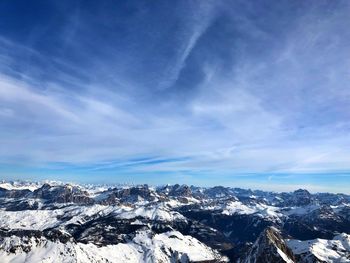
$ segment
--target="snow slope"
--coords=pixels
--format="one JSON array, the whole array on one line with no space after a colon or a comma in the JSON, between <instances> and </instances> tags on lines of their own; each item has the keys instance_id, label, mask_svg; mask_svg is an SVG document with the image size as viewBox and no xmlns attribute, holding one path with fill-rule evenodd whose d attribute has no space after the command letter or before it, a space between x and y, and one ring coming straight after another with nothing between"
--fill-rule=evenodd
<instances>
[{"instance_id":1,"label":"snow slope","mask_svg":"<svg viewBox=\"0 0 350 263\"><path fill-rule=\"evenodd\" d=\"M239 201L231 201L225 206L222 213L227 215L238 214L248 214L246 215L253 214L257 214L262 217L277 218L281 217L281 213L279 213L279 208L260 203L256 203L247 205Z\"/></svg>"},{"instance_id":2,"label":"snow slope","mask_svg":"<svg viewBox=\"0 0 350 263\"><path fill-rule=\"evenodd\" d=\"M106 262L114 262L118 263L131 262L152 262L156 263L177 262L193 262L220 259L222 263L228 259L222 258L219 254L196 239L190 236L185 236L178 232L174 231L153 235L148 231L140 231L130 243L122 243L115 245L110 245L99 247L91 243L87 244L69 242L65 244L58 242L54 242L41 238L31 238L7 237L0 245L0 254L1 262L6 263L40 263L58 263L62 262L66 263L77 262L75 263Z\"/></svg>"},{"instance_id":3,"label":"snow slope","mask_svg":"<svg viewBox=\"0 0 350 263\"><path fill-rule=\"evenodd\" d=\"M323 262L350 262L350 235L343 233L336 236L332 239L334 240L318 239L304 241L296 240L288 240L287 244L292 250L294 254L306 256L311 254L315 256L319 260Z\"/></svg>"}]
</instances>

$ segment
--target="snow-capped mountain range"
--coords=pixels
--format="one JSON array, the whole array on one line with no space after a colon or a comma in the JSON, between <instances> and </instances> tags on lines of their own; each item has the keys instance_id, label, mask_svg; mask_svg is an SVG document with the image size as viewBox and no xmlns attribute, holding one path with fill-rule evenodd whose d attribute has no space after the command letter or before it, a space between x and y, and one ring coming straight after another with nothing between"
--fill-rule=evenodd
<instances>
[{"instance_id":1,"label":"snow-capped mountain range","mask_svg":"<svg viewBox=\"0 0 350 263\"><path fill-rule=\"evenodd\" d=\"M37 183L27 182L4 182L0 182L0 262L178 262L313 262L350 262L350 196L343 194L319 193L313 194L301 189L288 193L279 193L248 190L218 186L209 188L181 185L171 185L152 187L146 185L130 186L124 185L104 186L69 184L54 182Z\"/></svg>"}]
</instances>

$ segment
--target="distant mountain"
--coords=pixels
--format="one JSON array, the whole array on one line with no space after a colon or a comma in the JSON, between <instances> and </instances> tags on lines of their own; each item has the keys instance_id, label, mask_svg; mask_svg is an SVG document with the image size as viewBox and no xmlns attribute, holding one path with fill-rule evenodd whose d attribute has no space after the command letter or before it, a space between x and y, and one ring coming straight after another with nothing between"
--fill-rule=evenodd
<instances>
[{"instance_id":1,"label":"distant mountain","mask_svg":"<svg viewBox=\"0 0 350 263\"><path fill-rule=\"evenodd\" d=\"M277 193L219 186L208 188L175 184L156 187L146 185L130 186L103 186L68 184L56 182L35 183L29 182L4 182L0 182L0 262L169 262L238 262L242 263L289 262L350 262L350 196L343 194L320 193L312 194L305 190L301 189L288 193Z\"/></svg>"}]
</instances>

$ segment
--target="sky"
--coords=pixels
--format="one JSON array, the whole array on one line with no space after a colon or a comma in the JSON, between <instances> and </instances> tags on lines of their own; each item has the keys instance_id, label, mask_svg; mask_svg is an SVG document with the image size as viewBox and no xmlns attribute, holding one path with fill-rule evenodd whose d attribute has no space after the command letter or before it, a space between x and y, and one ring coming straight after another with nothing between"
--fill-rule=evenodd
<instances>
[{"instance_id":1,"label":"sky","mask_svg":"<svg viewBox=\"0 0 350 263\"><path fill-rule=\"evenodd\" d=\"M98 183L148 183L153 185L182 183L204 186L220 185L277 191L289 191L302 188L315 192L350 192L350 30L350 2L337 0L275 1L234 0L176 1L117 1L39 0L35 1L3 0L0 4L0 178L7 180L55 180Z\"/></svg>"}]
</instances>

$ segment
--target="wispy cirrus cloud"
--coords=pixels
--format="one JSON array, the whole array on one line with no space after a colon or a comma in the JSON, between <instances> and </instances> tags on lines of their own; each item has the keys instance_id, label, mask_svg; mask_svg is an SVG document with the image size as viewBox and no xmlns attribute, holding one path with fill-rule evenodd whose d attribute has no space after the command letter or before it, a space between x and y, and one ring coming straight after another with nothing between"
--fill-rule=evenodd
<instances>
[{"instance_id":1,"label":"wispy cirrus cloud","mask_svg":"<svg viewBox=\"0 0 350 263\"><path fill-rule=\"evenodd\" d=\"M213 1L209 1L207 2L203 2L198 5L193 7L194 9L190 10L190 16L185 21L183 32L180 33L180 39L178 49L174 61L170 61L170 62L160 82L160 88L165 89L170 87L174 85L178 79L183 69L186 65L186 61L189 56L194 48L197 42L200 38L206 31L216 18L218 10L217 11L218 5Z\"/></svg>"},{"instance_id":2,"label":"wispy cirrus cloud","mask_svg":"<svg viewBox=\"0 0 350 263\"><path fill-rule=\"evenodd\" d=\"M138 176L140 182L160 173L159 182L182 180L188 183L198 183L202 177L204 185L213 183L217 177L223 178L227 184L263 184L271 183L265 174L274 174L272 182L281 174L319 174L349 171L349 94L348 56L350 35L346 33L348 4L318 5L311 8L290 8L291 3L279 3L268 9L262 4L250 2L232 4L222 1L165 4L160 7L132 3L120 6L117 10L99 6L79 5L71 10L63 3L61 8L68 13L62 21L48 25L48 38L38 35L35 41L21 41L1 30L0 47L0 158L2 163L30 167L50 167L50 171L60 170L60 176L70 173L103 174L111 181L121 179L117 175ZM306 183L316 189L325 185L317 185L316 178L308 175L309 181L300 180L293 185ZM252 173L258 175L251 180L237 178L239 174L247 175ZM57 163L63 163L64 169L57 167ZM280 17L280 25L274 22ZM259 181L258 173L264 181Z\"/></svg>"}]
</instances>

